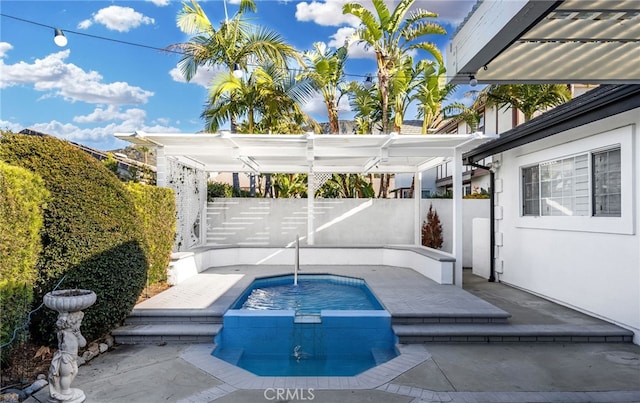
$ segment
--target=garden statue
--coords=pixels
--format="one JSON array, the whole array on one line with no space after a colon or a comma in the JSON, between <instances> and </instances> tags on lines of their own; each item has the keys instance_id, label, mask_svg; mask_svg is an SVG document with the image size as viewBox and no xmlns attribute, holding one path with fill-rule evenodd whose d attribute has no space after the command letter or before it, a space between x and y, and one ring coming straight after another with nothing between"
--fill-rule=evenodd
<instances>
[{"instance_id":1,"label":"garden statue","mask_svg":"<svg viewBox=\"0 0 640 403\"><path fill-rule=\"evenodd\" d=\"M54 355L50 366L48 379L49 385L50 402L55 403L61 402L72 403L80 403L85 401L85 395L82 390L69 387L79 371L77 362L78 350L86 345L86 341L80 332L80 327L84 314L81 310L90 306L96 301L96 294L88 290L63 290L47 293L43 299L46 306L59 312L57 323L58 350Z\"/></svg>"}]
</instances>

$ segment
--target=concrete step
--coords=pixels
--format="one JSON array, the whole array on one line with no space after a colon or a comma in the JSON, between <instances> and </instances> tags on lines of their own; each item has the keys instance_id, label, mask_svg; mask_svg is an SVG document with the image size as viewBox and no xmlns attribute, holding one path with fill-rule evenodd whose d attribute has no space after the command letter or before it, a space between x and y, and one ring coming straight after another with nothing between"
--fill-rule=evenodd
<instances>
[{"instance_id":1,"label":"concrete step","mask_svg":"<svg viewBox=\"0 0 640 403\"><path fill-rule=\"evenodd\" d=\"M125 320L125 325L163 324L222 324L222 316L210 312L205 310L191 309L134 309L131 313Z\"/></svg>"},{"instance_id":2,"label":"concrete step","mask_svg":"<svg viewBox=\"0 0 640 403\"><path fill-rule=\"evenodd\" d=\"M397 325L411 325L434 324L470 324L474 323L483 324L491 323L496 324L505 324L509 322L510 314L506 312L491 313L479 314L481 313L465 314L456 313L450 314L392 314L392 324Z\"/></svg>"},{"instance_id":3,"label":"concrete step","mask_svg":"<svg viewBox=\"0 0 640 403\"><path fill-rule=\"evenodd\" d=\"M122 326L112 331L112 335L118 344L155 344L164 342L169 343L212 343L215 336L221 331L222 324L181 324L148 324L128 325Z\"/></svg>"},{"instance_id":4,"label":"concrete step","mask_svg":"<svg viewBox=\"0 0 640 403\"><path fill-rule=\"evenodd\" d=\"M470 324L455 323L451 324L397 324L392 326L394 331L398 338L400 343L407 344L430 343L484 343L507 342L544 342L567 343L631 343L633 338L633 332L611 324L595 325L573 325L561 324L545 325L501 324Z\"/></svg>"}]
</instances>

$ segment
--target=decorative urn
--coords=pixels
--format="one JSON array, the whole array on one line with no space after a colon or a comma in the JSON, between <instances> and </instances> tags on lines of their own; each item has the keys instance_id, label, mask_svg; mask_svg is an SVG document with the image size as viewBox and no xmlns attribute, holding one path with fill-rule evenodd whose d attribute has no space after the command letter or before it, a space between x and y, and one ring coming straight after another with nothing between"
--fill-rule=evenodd
<instances>
[{"instance_id":1,"label":"decorative urn","mask_svg":"<svg viewBox=\"0 0 640 403\"><path fill-rule=\"evenodd\" d=\"M46 294L43 299L45 306L60 313L65 312L75 312L84 310L94 304L97 298L97 297L94 291L84 289L70 289L66 290L55 290Z\"/></svg>"}]
</instances>

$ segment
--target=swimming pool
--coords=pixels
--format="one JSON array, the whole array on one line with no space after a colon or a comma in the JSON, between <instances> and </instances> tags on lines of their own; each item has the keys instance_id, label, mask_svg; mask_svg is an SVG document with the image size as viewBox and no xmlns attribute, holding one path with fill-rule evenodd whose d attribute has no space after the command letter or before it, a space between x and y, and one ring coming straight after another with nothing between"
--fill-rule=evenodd
<instances>
[{"instance_id":1,"label":"swimming pool","mask_svg":"<svg viewBox=\"0 0 640 403\"><path fill-rule=\"evenodd\" d=\"M391 328L391 317L361 279L329 275L299 275L297 287L293 285L293 276L282 276L257 280L245 290L223 317L223 329L215 338L216 346L212 354L217 357L260 376L353 376L398 356L396 345L397 339Z\"/></svg>"},{"instance_id":2,"label":"swimming pool","mask_svg":"<svg viewBox=\"0 0 640 403\"><path fill-rule=\"evenodd\" d=\"M298 313L319 313L323 310L380 310L384 309L362 279L331 275L298 275L298 285L293 285L293 275L287 275L255 280L251 286L244 291L232 308L233 309L266 310L294 310Z\"/></svg>"}]
</instances>

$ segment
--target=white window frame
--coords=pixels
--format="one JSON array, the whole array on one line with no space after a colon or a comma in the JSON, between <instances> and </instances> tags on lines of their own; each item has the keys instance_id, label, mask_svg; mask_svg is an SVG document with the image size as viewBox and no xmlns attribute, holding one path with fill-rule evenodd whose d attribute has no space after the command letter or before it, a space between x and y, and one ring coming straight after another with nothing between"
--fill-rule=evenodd
<instances>
[{"instance_id":1,"label":"white window frame","mask_svg":"<svg viewBox=\"0 0 640 403\"><path fill-rule=\"evenodd\" d=\"M614 129L587 137L516 157L516 162L518 169L518 185L519 211L516 221L516 227L557 230L625 234L635 234L635 223L634 199L635 195L634 178L635 167L634 158L634 125L630 125ZM621 159L621 213L620 217L595 216L591 214L584 216L523 216L523 196L522 169L549 161L558 160L581 154L589 154L589 172L592 172L591 153L620 147ZM589 181L589 207L592 212L592 177Z\"/></svg>"}]
</instances>

